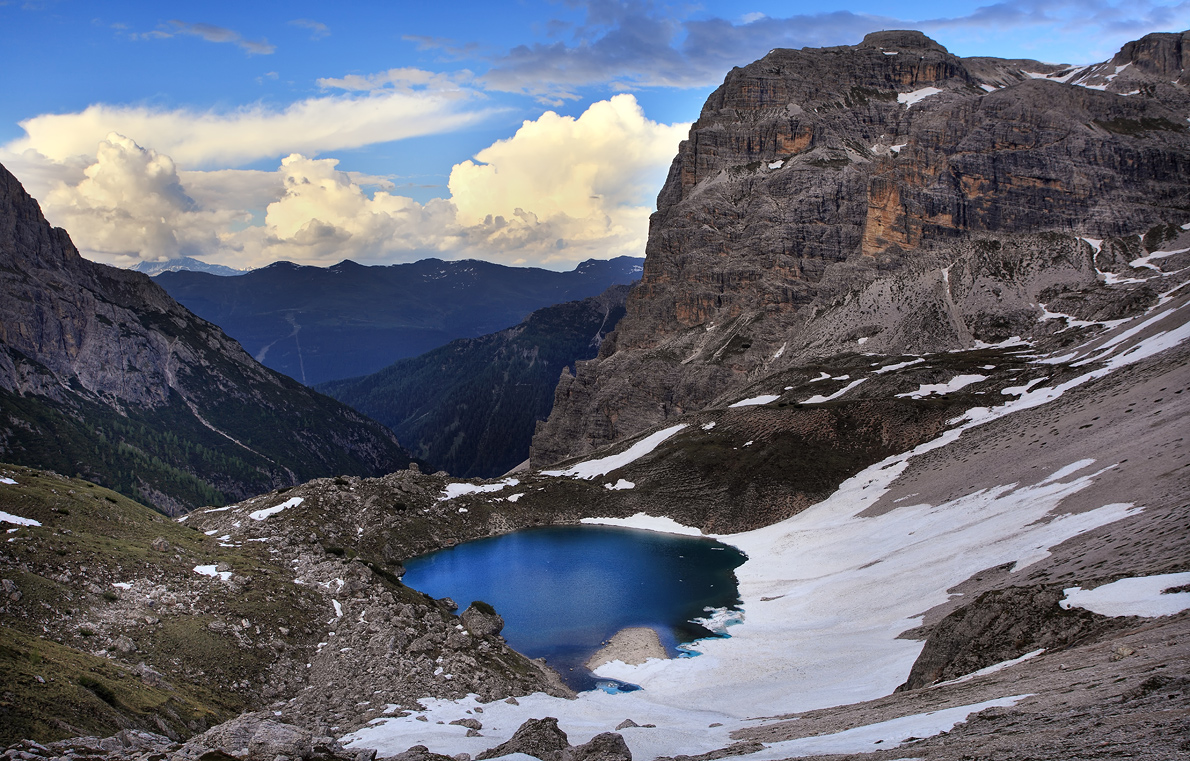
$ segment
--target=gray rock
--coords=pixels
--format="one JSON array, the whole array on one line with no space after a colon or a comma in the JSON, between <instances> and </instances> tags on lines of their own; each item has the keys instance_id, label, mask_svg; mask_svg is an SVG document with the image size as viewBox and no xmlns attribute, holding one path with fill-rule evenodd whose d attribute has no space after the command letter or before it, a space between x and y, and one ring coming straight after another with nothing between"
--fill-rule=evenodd
<instances>
[{"instance_id":1,"label":"gray rock","mask_svg":"<svg viewBox=\"0 0 1190 761\"><path fill-rule=\"evenodd\" d=\"M515 753L524 753L545 761L562 761L562 754L571 747L566 734L558 726L558 718L546 717L542 719L527 719L507 742L485 751L476 756L476 761L481 761Z\"/></svg>"},{"instance_id":2,"label":"gray rock","mask_svg":"<svg viewBox=\"0 0 1190 761\"><path fill-rule=\"evenodd\" d=\"M402 753L392 756L386 757L381 761L454 761L454 757L436 753L429 751L427 747L423 745L415 745Z\"/></svg>"},{"instance_id":3,"label":"gray rock","mask_svg":"<svg viewBox=\"0 0 1190 761\"><path fill-rule=\"evenodd\" d=\"M857 348L886 353L945 351L1039 329L1041 293L1090 292L1102 287L1088 247L1077 238L1122 239L1185 220L1184 199L1190 195L1190 134L1184 123L1190 100L1180 68L1185 35L1150 35L1123 48L1114 60L1136 79L1103 81L1105 91L1020 76L1020 70L1056 72L1042 63L958 58L919 33L874 34L852 47L772 51L758 62L732 70L709 99L675 157L651 222L643 278L628 296L627 313L598 355L559 379L553 411L534 435L530 462L536 468L586 454L686 413L726 402L760 374ZM897 96L928 86L940 91L906 108ZM1109 251L1099 268L1127 267ZM881 46L913 54L887 56ZM1038 169L1048 178L1040 185L1033 180Z\"/></svg>"},{"instance_id":4,"label":"gray rock","mask_svg":"<svg viewBox=\"0 0 1190 761\"><path fill-rule=\"evenodd\" d=\"M622 736L618 733L606 732L595 736L588 742L564 752L563 757L564 761L631 761L632 754Z\"/></svg>"},{"instance_id":5,"label":"gray rock","mask_svg":"<svg viewBox=\"0 0 1190 761\"><path fill-rule=\"evenodd\" d=\"M477 601L471 604L461 615L461 619L465 628L473 634L481 637L498 635L502 630L505 623L502 617L488 604Z\"/></svg>"}]
</instances>

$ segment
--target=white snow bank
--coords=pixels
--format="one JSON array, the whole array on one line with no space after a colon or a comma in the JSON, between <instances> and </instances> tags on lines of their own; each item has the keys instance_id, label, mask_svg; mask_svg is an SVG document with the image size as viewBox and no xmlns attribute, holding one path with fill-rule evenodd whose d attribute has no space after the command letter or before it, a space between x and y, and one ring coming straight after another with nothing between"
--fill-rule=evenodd
<instances>
[{"instance_id":1,"label":"white snow bank","mask_svg":"<svg viewBox=\"0 0 1190 761\"><path fill-rule=\"evenodd\" d=\"M111 586L124 590L130 590L132 585L127 582L112 582Z\"/></svg>"},{"instance_id":2,"label":"white snow bank","mask_svg":"<svg viewBox=\"0 0 1190 761\"><path fill-rule=\"evenodd\" d=\"M934 87L926 87L918 90L907 93L898 94L897 101L908 108L928 97L941 93L941 89Z\"/></svg>"},{"instance_id":3,"label":"white snow bank","mask_svg":"<svg viewBox=\"0 0 1190 761\"><path fill-rule=\"evenodd\" d=\"M768 164L768 168L772 170L779 169L784 165L784 160L776 160Z\"/></svg>"},{"instance_id":4,"label":"white snow bank","mask_svg":"<svg viewBox=\"0 0 1190 761\"><path fill-rule=\"evenodd\" d=\"M751 761L766 761L796 757L841 754L860 754L896 748L909 737L925 738L949 731L973 714L992 707L1011 707L1031 695L1017 695L974 704L907 716L826 735L820 735L773 743L763 750L743 757Z\"/></svg>"},{"instance_id":5,"label":"white snow bank","mask_svg":"<svg viewBox=\"0 0 1190 761\"><path fill-rule=\"evenodd\" d=\"M808 382L813 383L821 381L830 379L831 377L830 373L826 372L821 372L819 376L815 378L809 380Z\"/></svg>"},{"instance_id":6,"label":"white snow bank","mask_svg":"<svg viewBox=\"0 0 1190 761\"><path fill-rule=\"evenodd\" d=\"M635 488L635 483L622 478L614 484L608 483L604 485L607 490L625 490Z\"/></svg>"},{"instance_id":7,"label":"white snow bank","mask_svg":"<svg viewBox=\"0 0 1190 761\"><path fill-rule=\"evenodd\" d=\"M1106 616L1138 616L1153 617L1173 615L1190 608L1190 592L1163 594L1163 590L1190 584L1190 573L1173 573L1153 576L1126 578L1090 590L1074 587L1065 590L1065 599L1060 602L1062 608L1080 607Z\"/></svg>"},{"instance_id":8,"label":"white snow bank","mask_svg":"<svg viewBox=\"0 0 1190 761\"><path fill-rule=\"evenodd\" d=\"M956 376L946 383L938 384L921 384L916 391L897 394L897 398L908 397L919 399L935 394L944 394L954 392L974 383L986 380L988 376L973 374L971 375L960 375Z\"/></svg>"},{"instance_id":9,"label":"white snow bank","mask_svg":"<svg viewBox=\"0 0 1190 761\"><path fill-rule=\"evenodd\" d=\"M17 485L18 482L11 478L7 477L0 477L0 484L11 485Z\"/></svg>"},{"instance_id":10,"label":"white snow bank","mask_svg":"<svg viewBox=\"0 0 1190 761\"><path fill-rule=\"evenodd\" d=\"M644 513L638 513L628 518L583 518L580 523L595 525L602 525L649 530L658 532L694 536L703 536L702 532L696 528L683 525L670 518L651 516Z\"/></svg>"},{"instance_id":11,"label":"white snow bank","mask_svg":"<svg viewBox=\"0 0 1190 761\"><path fill-rule=\"evenodd\" d=\"M700 430L707 431L712 429L716 426L716 422L712 421L702 425Z\"/></svg>"},{"instance_id":12,"label":"white snow bank","mask_svg":"<svg viewBox=\"0 0 1190 761\"><path fill-rule=\"evenodd\" d=\"M816 395L802 402L802 404L816 404L830 401L842 396L852 389L864 382L866 378L863 378L853 381L843 388L830 395Z\"/></svg>"},{"instance_id":13,"label":"white snow bank","mask_svg":"<svg viewBox=\"0 0 1190 761\"><path fill-rule=\"evenodd\" d=\"M230 579L232 572L226 571L216 571L217 565L198 565L193 568L195 573L202 575L220 579L226 581Z\"/></svg>"},{"instance_id":14,"label":"white snow bank","mask_svg":"<svg viewBox=\"0 0 1190 761\"><path fill-rule=\"evenodd\" d=\"M745 399L729 405L730 408L735 408L747 406L764 405L780 399L780 395L770 395L761 395L753 398Z\"/></svg>"},{"instance_id":15,"label":"white snow bank","mask_svg":"<svg viewBox=\"0 0 1190 761\"><path fill-rule=\"evenodd\" d=\"M917 358L912 360L907 361L881 367L875 370L875 374L883 374L926 362L924 358Z\"/></svg>"},{"instance_id":16,"label":"white snow bank","mask_svg":"<svg viewBox=\"0 0 1190 761\"><path fill-rule=\"evenodd\" d=\"M0 522L8 523L20 526L41 526L42 524L37 520L20 517L0 510Z\"/></svg>"},{"instance_id":17,"label":"white snow bank","mask_svg":"<svg viewBox=\"0 0 1190 761\"><path fill-rule=\"evenodd\" d=\"M520 484L519 479L509 478L494 484L479 485L464 483L452 483L447 485L443 491L443 495L438 498L439 501L445 501L463 495L475 493L488 493L500 491L507 486L515 486Z\"/></svg>"},{"instance_id":18,"label":"white snow bank","mask_svg":"<svg viewBox=\"0 0 1190 761\"><path fill-rule=\"evenodd\" d=\"M204 514L211 513L215 513L227 511L232 509L231 505L230 506L222 507L206 509L202 511Z\"/></svg>"},{"instance_id":19,"label":"white snow bank","mask_svg":"<svg viewBox=\"0 0 1190 761\"><path fill-rule=\"evenodd\" d=\"M259 521L263 520L288 508L300 505L305 500L301 497L294 497L274 507L262 509L254 512L249 515L252 520Z\"/></svg>"},{"instance_id":20,"label":"white snow bank","mask_svg":"<svg viewBox=\"0 0 1190 761\"><path fill-rule=\"evenodd\" d=\"M332 599L332 603L334 608L335 614L335 619L341 618L343 614L343 609L341 604L339 601Z\"/></svg>"},{"instance_id":21,"label":"white snow bank","mask_svg":"<svg viewBox=\"0 0 1190 761\"><path fill-rule=\"evenodd\" d=\"M584 479L590 479L607 474L629 464L651 452L663 442L688 426L681 424L658 431L637 442L621 453L583 462L564 470L541 471L545 476L565 476Z\"/></svg>"}]
</instances>

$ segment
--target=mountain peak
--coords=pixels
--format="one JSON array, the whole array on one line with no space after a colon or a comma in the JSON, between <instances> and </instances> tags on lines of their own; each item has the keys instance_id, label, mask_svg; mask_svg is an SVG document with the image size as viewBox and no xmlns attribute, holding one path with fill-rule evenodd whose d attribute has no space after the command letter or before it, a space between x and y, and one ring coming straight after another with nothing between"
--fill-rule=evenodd
<instances>
[{"instance_id":1,"label":"mountain peak","mask_svg":"<svg viewBox=\"0 0 1190 761\"><path fill-rule=\"evenodd\" d=\"M920 31L914 30L884 30L876 32L869 33L857 47L864 48L893 48L935 50L945 53L949 52L946 48Z\"/></svg>"}]
</instances>

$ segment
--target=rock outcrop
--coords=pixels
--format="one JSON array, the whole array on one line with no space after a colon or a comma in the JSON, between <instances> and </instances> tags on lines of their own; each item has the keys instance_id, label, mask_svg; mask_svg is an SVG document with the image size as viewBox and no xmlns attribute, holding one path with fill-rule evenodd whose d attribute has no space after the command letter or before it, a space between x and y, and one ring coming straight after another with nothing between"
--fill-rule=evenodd
<instances>
[{"instance_id":1,"label":"rock outcrop","mask_svg":"<svg viewBox=\"0 0 1190 761\"><path fill-rule=\"evenodd\" d=\"M1111 62L1075 69L1025 61L956 57L919 32L879 32L850 47L772 51L762 59L728 74L677 151L651 223L644 278L629 296L626 316L595 359L559 382L553 414L535 434L531 460L536 467L588 452L677 415L704 408L762 374L844 351L919 352L969 347L1033 331L1046 301L1069 292L1091 300L1108 273L1122 272L1139 253L1135 240L1099 247L1100 240L1171 234L1190 218L1190 132L1185 121L1190 99L1181 65L1189 34L1153 34L1124 47Z\"/></svg>"},{"instance_id":2,"label":"rock outcrop","mask_svg":"<svg viewBox=\"0 0 1190 761\"><path fill-rule=\"evenodd\" d=\"M188 313L147 276L83 260L64 229L51 228L17 179L0 166L0 459L81 475L173 513L331 474L379 475L405 466L411 459L389 431L352 410L258 364L218 328Z\"/></svg>"}]
</instances>

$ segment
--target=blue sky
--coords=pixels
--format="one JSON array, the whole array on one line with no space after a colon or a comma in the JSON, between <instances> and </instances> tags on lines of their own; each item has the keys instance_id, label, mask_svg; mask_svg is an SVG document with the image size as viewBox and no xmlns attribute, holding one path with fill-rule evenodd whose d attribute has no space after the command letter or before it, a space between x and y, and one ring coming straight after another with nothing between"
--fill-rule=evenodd
<instances>
[{"instance_id":1,"label":"blue sky","mask_svg":"<svg viewBox=\"0 0 1190 761\"><path fill-rule=\"evenodd\" d=\"M369 263L465 256L567 269L586 257L642 253L648 214L674 152L705 99L732 66L747 64L773 48L854 44L869 30L918 27L959 55L990 55L1079 63L1108 59L1124 42L1150 32L1190 28L1190 1L1041 0L1037 2L745 2L659 3L629 2L371 3L253 2L155 3L0 1L0 62L5 73L0 106L0 160L38 197L52 222L65 226L88 257L121 265L188 254L237 267L259 266L280 258L320 265L350 258Z\"/></svg>"}]
</instances>

